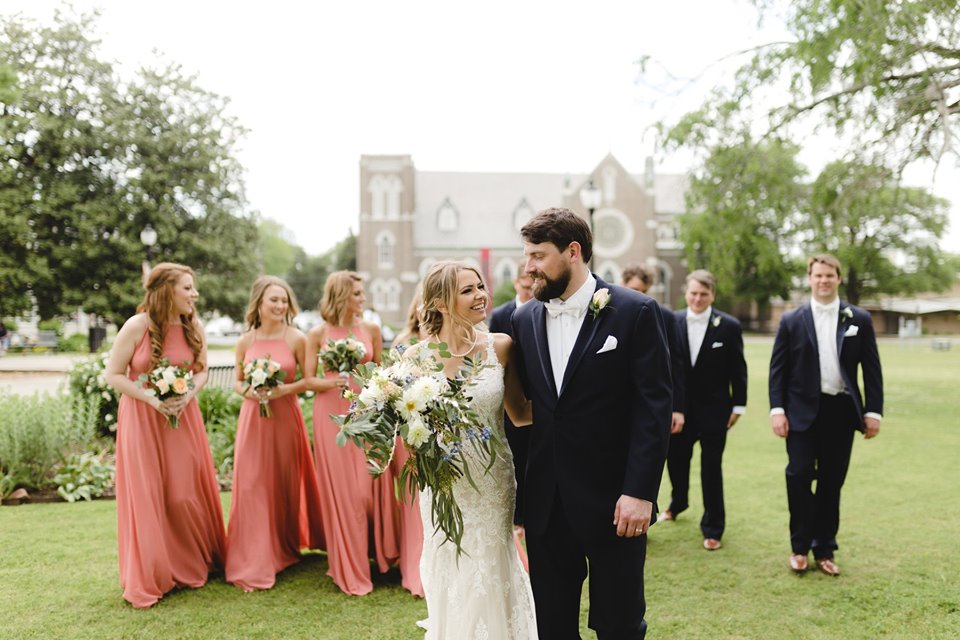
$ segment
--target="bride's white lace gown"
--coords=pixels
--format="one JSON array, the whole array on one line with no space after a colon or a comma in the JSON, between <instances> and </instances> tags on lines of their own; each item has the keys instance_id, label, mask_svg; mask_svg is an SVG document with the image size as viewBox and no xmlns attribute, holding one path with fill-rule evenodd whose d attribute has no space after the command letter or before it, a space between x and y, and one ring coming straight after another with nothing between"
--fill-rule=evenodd
<instances>
[{"instance_id":1,"label":"bride's white lace gown","mask_svg":"<svg viewBox=\"0 0 960 640\"><path fill-rule=\"evenodd\" d=\"M421 576L428 610L428 619L417 623L426 629L425 640L537 640L537 635L533 598L528 577L522 566L513 541L512 532L516 485L511 452L505 447L488 474L484 474L479 463L471 467L478 491L463 477L454 487L455 497L463 512L464 526L462 545L464 552L458 560L455 545L449 542L442 544L443 533L433 534L429 489L420 496L420 506L424 532L424 542L420 565ZM492 335L488 337L486 361L489 365L482 370L472 391L473 406L504 443L503 417L504 373L495 354Z\"/></svg>"}]
</instances>

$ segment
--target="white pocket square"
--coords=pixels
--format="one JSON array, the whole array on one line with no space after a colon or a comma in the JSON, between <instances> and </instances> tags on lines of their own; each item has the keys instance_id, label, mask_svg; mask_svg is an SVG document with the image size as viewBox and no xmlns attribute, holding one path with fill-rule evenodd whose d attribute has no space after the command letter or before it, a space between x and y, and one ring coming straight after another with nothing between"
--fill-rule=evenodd
<instances>
[{"instance_id":1,"label":"white pocket square","mask_svg":"<svg viewBox=\"0 0 960 640\"><path fill-rule=\"evenodd\" d=\"M723 343L721 342L713 342L711 348L714 349L723 347Z\"/></svg>"},{"instance_id":2,"label":"white pocket square","mask_svg":"<svg viewBox=\"0 0 960 640\"><path fill-rule=\"evenodd\" d=\"M617 346L618 342L616 338L612 335L608 335L602 347L595 353L600 354L610 351L615 350Z\"/></svg>"},{"instance_id":3,"label":"white pocket square","mask_svg":"<svg viewBox=\"0 0 960 640\"><path fill-rule=\"evenodd\" d=\"M857 335L859 330L857 325L850 325L846 331L843 337L852 337Z\"/></svg>"}]
</instances>

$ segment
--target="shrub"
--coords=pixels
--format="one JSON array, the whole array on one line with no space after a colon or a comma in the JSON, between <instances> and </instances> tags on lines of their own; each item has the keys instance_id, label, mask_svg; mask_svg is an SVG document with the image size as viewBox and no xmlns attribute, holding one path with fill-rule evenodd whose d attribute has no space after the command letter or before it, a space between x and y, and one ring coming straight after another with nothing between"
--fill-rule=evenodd
<instances>
[{"instance_id":1,"label":"shrub","mask_svg":"<svg viewBox=\"0 0 960 640\"><path fill-rule=\"evenodd\" d=\"M54 469L70 453L89 451L96 439L98 418L99 396L54 395L37 393L31 396L26 396L0 393L0 413L4 418L0 425L0 476L10 476L14 486L21 486L31 489L51 488Z\"/></svg>"},{"instance_id":2,"label":"shrub","mask_svg":"<svg viewBox=\"0 0 960 640\"><path fill-rule=\"evenodd\" d=\"M101 496L113 487L115 478L115 465L111 456L108 452L104 451L98 454L90 452L69 455L52 481L57 485L57 493L68 502L74 502L80 499L89 500Z\"/></svg>"},{"instance_id":3,"label":"shrub","mask_svg":"<svg viewBox=\"0 0 960 640\"><path fill-rule=\"evenodd\" d=\"M41 331L55 331L58 336L62 336L63 326L61 320L54 318L39 321L36 328Z\"/></svg>"},{"instance_id":4,"label":"shrub","mask_svg":"<svg viewBox=\"0 0 960 640\"><path fill-rule=\"evenodd\" d=\"M219 483L223 488L229 488L232 484L234 449L238 419L243 400L238 394L217 387L205 387L196 395L204 422Z\"/></svg>"},{"instance_id":5,"label":"shrub","mask_svg":"<svg viewBox=\"0 0 960 640\"><path fill-rule=\"evenodd\" d=\"M80 397L99 397L99 414L98 431L101 436L115 436L117 412L119 400L119 394L106 383L104 372L110 353L105 351L83 361L78 362L73 366L68 375L68 383L71 394Z\"/></svg>"},{"instance_id":6,"label":"shrub","mask_svg":"<svg viewBox=\"0 0 960 640\"><path fill-rule=\"evenodd\" d=\"M74 334L68 337L62 337L58 339L57 346L57 351L62 352L84 353L89 351L89 344L88 337L82 334Z\"/></svg>"}]
</instances>

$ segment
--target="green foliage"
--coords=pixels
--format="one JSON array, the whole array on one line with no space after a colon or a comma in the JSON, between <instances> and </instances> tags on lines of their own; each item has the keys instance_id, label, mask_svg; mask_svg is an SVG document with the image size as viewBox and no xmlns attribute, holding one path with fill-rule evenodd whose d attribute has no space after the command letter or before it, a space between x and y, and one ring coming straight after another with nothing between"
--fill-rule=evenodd
<instances>
[{"instance_id":1,"label":"green foliage","mask_svg":"<svg viewBox=\"0 0 960 640\"><path fill-rule=\"evenodd\" d=\"M62 321L57 318L51 318L47 319L41 320L36 324L39 331L52 331L56 332L58 336L62 335L63 327Z\"/></svg>"},{"instance_id":2,"label":"green foliage","mask_svg":"<svg viewBox=\"0 0 960 640\"><path fill-rule=\"evenodd\" d=\"M262 259L262 273L283 277L293 269L302 251L295 243L291 232L279 223L268 219L260 222L258 226L260 247Z\"/></svg>"},{"instance_id":3,"label":"green foliage","mask_svg":"<svg viewBox=\"0 0 960 640\"><path fill-rule=\"evenodd\" d=\"M58 340L57 351L61 352L76 353L84 353L89 351L89 343L88 336L78 333Z\"/></svg>"},{"instance_id":4,"label":"green foliage","mask_svg":"<svg viewBox=\"0 0 960 640\"><path fill-rule=\"evenodd\" d=\"M329 255L309 256L301 249L293 266L285 278L293 290L301 309L317 309L322 296L324 284L328 276L333 270L330 264Z\"/></svg>"},{"instance_id":5,"label":"green foliage","mask_svg":"<svg viewBox=\"0 0 960 640\"><path fill-rule=\"evenodd\" d=\"M883 2L879 0L754 0L762 17L784 22L790 38L750 50L751 58L740 66L731 82L717 87L700 108L680 117L663 139L668 143L703 147L728 125L737 130L761 115L765 119L767 132L776 131L783 136L791 125L804 123L823 124L846 141L855 154L885 157L890 164L901 167L918 158L940 159L944 153L959 153L950 129L957 126L960 72L957 26L960 22L960 4L944 0L918 0L914 2Z\"/></svg>"},{"instance_id":6,"label":"green foliage","mask_svg":"<svg viewBox=\"0 0 960 640\"><path fill-rule=\"evenodd\" d=\"M836 255L842 263L846 298L856 305L862 298L882 294L895 294L948 289L956 279L957 272L951 260L939 249L938 242L946 228L948 203L923 189L900 186L893 171L885 167L855 162L837 162L827 165L812 185L810 200L810 214L805 220L805 246L810 253L827 251ZM893 257L901 257L906 264L894 264Z\"/></svg>"},{"instance_id":7,"label":"green foliage","mask_svg":"<svg viewBox=\"0 0 960 640\"><path fill-rule=\"evenodd\" d=\"M787 297L794 268L787 254L791 230L796 230L804 200L804 190L800 180L806 171L796 159L799 150L796 145L780 140L767 140L756 143L746 136L735 145L714 147L700 171L693 176L687 198L688 213L680 218L681 232L690 269L703 268L712 272L717 279L718 306L728 306L736 302L756 302L763 307L774 296Z\"/></svg>"},{"instance_id":8,"label":"green foliage","mask_svg":"<svg viewBox=\"0 0 960 640\"><path fill-rule=\"evenodd\" d=\"M99 434L103 436L115 436L116 423L119 400L119 394L105 381L105 372L106 364L109 358L109 352L105 351L82 361L76 362L68 373L68 390L76 397L87 397L98 398L99 418L97 422Z\"/></svg>"},{"instance_id":9,"label":"green foliage","mask_svg":"<svg viewBox=\"0 0 960 640\"><path fill-rule=\"evenodd\" d=\"M235 440L240 410L244 399L234 392L210 386L204 388L196 395L204 422L218 480L221 487L228 488L232 485Z\"/></svg>"},{"instance_id":10,"label":"green foliage","mask_svg":"<svg viewBox=\"0 0 960 640\"><path fill-rule=\"evenodd\" d=\"M59 469L57 474L52 480L57 486L57 493L68 502L75 502L81 499L89 501L96 497L100 497L113 487L116 468L111 456L106 452L97 453L86 452L69 455Z\"/></svg>"},{"instance_id":11,"label":"green foliage","mask_svg":"<svg viewBox=\"0 0 960 640\"><path fill-rule=\"evenodd\" d=\"M29 396L0 393L0 413L3 417L0 427L0 475L10 475L16 485L32 489L42 489L51 485L56 465L69 453L87 451L97 437L99 396L85 396L36 394Z\"/></svg>"},{"instance_id":12,"label":"green foliage","mask_svg":"<svg viewBox=\"0 0 960 640\"><path fill-rule=\"evenodd\" d=\"M111 65L102 59L95 35L96 14L75 16L58 11L51 26L40 26L19 15L6 18L0 28L0 66L13 70L18 80L16 98L0 106L0 214L5 223L0 228L0 313L13 314L31 308L30 293L36 299L41 317L50 318L81 303L87 311L120 321L131 314L141 297L139 273L145 250L139 240L140 231L148 222L158 231L155 259L187 263L196 269L207 292L206 307L236 316L246 302L246 289L257 269L251 260L257 232L251 215L246 213L241 168L233 153L244 130L226 110L227 100L201 89L176 65L140 70L131 82L120 82Z\"/></svg>"},{"instance_id":13,"label":"green foliage","mask_svg":"<svg viewBox=\"0 0 960 640\"><path fill-rule=\"evenodd\" d=\"M493 304L495 307L510 301L516 297L516 291L512 281L504 281L494 291L494 297Z\"/></svg>"}]
</instances>

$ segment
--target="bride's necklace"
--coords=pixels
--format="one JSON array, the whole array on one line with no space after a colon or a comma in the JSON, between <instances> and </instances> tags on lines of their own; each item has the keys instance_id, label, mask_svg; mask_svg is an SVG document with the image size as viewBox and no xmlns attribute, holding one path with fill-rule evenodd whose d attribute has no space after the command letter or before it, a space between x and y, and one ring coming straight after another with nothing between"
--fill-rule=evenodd
<instances>
[{"instance_id":1,"label":"bride's necklace","mask_svg":"<svg viewBox=\"0 0 960 640\"><path fill-rule=\"evenodd\" d=\"M454 352L448 347L447 351L449 352L451 356L461 358L471 353L476 346L478 338L476 330L473 330L473 339L468 348L465 352L459 354ZM438 342L443 342L437 335L436 337Z\"/></svg>"}]
</instances>

